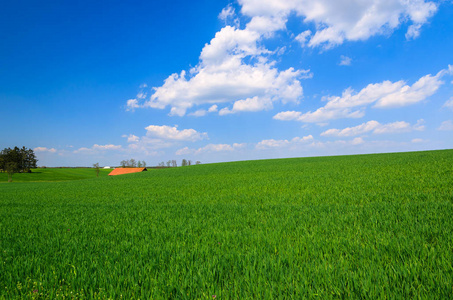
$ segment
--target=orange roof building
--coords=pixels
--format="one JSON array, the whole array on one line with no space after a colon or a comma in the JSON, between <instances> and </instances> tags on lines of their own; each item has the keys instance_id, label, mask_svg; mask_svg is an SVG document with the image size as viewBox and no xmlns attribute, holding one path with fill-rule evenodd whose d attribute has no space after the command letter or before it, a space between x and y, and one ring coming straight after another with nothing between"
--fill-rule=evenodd
<instances>
[{"instance_id":1,"label":"orange roof building","mask_svg":"<svg viewBox=\"0 0 453 300\"><path fill-rule=\"evenodd\" d=\"M146 171L148 170L145 168L117 168L108 174L110 176L126 174L132 173L136 173Z\"/></svg>"}]
</instances>

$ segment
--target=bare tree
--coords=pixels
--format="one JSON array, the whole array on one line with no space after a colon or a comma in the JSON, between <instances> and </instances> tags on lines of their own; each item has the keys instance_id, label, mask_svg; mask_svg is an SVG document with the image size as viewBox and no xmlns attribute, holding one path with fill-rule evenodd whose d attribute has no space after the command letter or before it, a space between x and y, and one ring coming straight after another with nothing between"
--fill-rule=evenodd
<instances>
[{"instance_id":1,"label":"bare tree","mask_svg":"<svg viewBox=\"0 0 453 300\"><path fill-rule=\"evenodd\" d=\"M187 163L188 166L191 166L192 165L192 161L190 160L188 160Z\"/></svg>"},{"instance_id":2,"label":"bare tree","mask_svg":"<svg viewBox=\"0 0 453 300\"><path fill-rule=\"evenodd\" d=\"M176 160L172 160L172 167L177 167L177 163Z\"/></svg>"},{"instance_id":3,"label":"bare tree","mask_svg":"<svg viewBox=\"0 0 453 300\"><path fill-rule=\"evenodd\" d=\"M126 168L124 167L128 166L128 161L126 160L122 160L120 163L122 168Z\"/></svg>"},{"instance_id":4,"label":"bare tree","mask_svg":"<svg viewBox=\"0 0 453 300\"><path fill-rule=\"evenodd\" d=\"M135 159L131 158L129 161L129 166L132 167L136 167L136 163Z\"/></svg>"},{"instance_id":5,"label":"bare tree","mask_svg":"<svg viewBox=\"0 0 453 300\"><path fill-rule=\"evenodd\" d=\"M167 164L167 167L171 167L171 162L169 159L166 164Z\"/></svg>"},{"instance_id":6,"label":"bare tree","mask_svg":"<svg viewBox=\"0 0 453 300\"><path fill-rule=\"evenodd\" d=\"M142 165L145 169L146 167L146 162L144 161L142 161Z\"/></svg>"},{"instance_id":7,"label":"bare tree","mask_svg":"<svg viewBox=\"0 0 453 300\"><path fill-rule=\"evenodd\" d=\"M166 165L164 164L166 163L162 162L158 164L159 167L163 167Z\"/></svg>"},{"instance_id":8,"label":"bare tree","mask_svg":"<svg viewBox=\"0 0 453 300\"><path fill-rule=\"evenodd\" d=\"M141 168L142 166L142 162L140 161L137 162L137 167Z\"/></svg>"},{"instance_id":9,"label":"bare tree","mask_svg":"<svg viewBox=\"0 0 453 300\"><path fill-rule=\"evenodd\" d=\"M202 163L200 161L196 161L196 165L200 165Z\"/></svg>"},{"instance_id":10,"label":"bare tree","mask_svg":"<svg viewBox=\"0 0 453 300\"><path fill-rule=\"evenodd\" d=\"M96 177L99 177L100 167L99 163L94 163L96 164L93 164L94 169L95 167Z\"/></svg>"},{"instance_id":11,"label":"bare tree","mask_svg":"<svg viewBox=\"0 0 453 300\"><path fill-rule=\"evenodd\" d=\"M188 160L184 159L182 161L182 166L187 166L187 161Z\"/></svg>"}]
</instances>

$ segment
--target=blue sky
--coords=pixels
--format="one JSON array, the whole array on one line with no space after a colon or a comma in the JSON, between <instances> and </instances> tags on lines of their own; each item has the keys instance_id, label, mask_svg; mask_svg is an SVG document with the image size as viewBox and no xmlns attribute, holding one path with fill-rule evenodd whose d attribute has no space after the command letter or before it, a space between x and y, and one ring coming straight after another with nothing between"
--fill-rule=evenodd
<instances>
[{"instance_id":1,"label":"blue sky","mask_svg":"<svg viewBox=\"0 0 453 300\"><path fill-rule=\"evenodd\" d=\"M118 165L121 160L133 158L155 165L162 161L188 159L204 163L255 159L445 149L453 149L453 1L406 0L321 1L269 0L206 1L129 1L59 3L28 1L12 1L3 5L0 15L0 94L3 129L0 133L0 147L26 146L35 150L41 166L90 166L97 161L102 165Z\"/></svg>"}]
</instances>

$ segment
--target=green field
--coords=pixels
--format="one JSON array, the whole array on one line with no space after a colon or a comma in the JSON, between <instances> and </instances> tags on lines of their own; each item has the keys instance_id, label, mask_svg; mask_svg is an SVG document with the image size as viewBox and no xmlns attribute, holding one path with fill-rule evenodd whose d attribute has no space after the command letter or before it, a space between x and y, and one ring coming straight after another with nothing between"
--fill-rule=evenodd
<instances>
[{"instance_id":1,"label":"green field","mask_svg":"<svg viewBox=\"0 0 453 300\"><path fill-rule=\"evenodd\" d=\"M92 178L96 177L95 169L91 168L39 168L35 169L31 169L32 173L15 173L12 178L14 182L32 182L55 181L68 181L84 179ZM0 174L0 183L8 183L8 175L5 171ZM113 169L100 169L99 177L103 177L108 175Z\"/></svg>"},{"instance_id":2,"label":"green field","mask_svg":"<svg viewBox=\"0 0 453 300\"><path fill-rule=\"evenodd\" d=\"M350 156L250 161L163 169L134 174L63 182L20 182L0 184L0 299L28 298L199 299L272 299L330 298L453 299L453 150Z\"/></svg>"}]
</instances>

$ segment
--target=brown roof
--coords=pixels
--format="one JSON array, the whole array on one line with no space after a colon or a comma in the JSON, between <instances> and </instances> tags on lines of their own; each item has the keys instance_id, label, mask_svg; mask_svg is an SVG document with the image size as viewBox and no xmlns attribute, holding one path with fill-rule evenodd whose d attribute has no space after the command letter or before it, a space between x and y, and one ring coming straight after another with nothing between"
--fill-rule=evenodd
<instances>
[{"instance_id":1,"label":"brown roof","mask_svg":"<svg viewBox=\"0 0 453 300\"><path fill-rule=\"evenodd\" d=\"M108 174L109 176L118 175L133 173L142 172L148 170L145 168L117 168L113 170L113 171Z\"/></svg>"}]
</instances>

